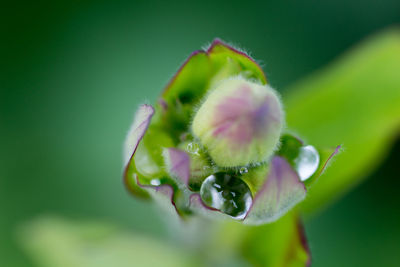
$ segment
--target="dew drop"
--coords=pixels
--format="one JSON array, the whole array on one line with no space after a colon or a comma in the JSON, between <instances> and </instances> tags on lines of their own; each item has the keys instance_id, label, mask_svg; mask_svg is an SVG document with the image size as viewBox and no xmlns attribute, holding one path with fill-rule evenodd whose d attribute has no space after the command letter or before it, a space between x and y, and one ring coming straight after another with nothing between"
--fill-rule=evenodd
<instances>
[{"instance_id":1,"label":"dew drop","mask_svg":"<svg viewBox=\"0 0 400 267\"><path fill-rule=\"evenodd\" d=\"M313 146L309 145L300 148L299 151L298 157L294 160L295 167L299 175L301 181L304 181L311 177L316 171L318 168L320 159L317 151Z\"/></svg>"},{"instance_id":2,"label":"dew drop","mask_svg":"<svg viewBox=\"0 0 400 267\"><path fill-rule=\"evenodd\" d=\"M252 197L250 189L244 181L237 177L223 172L219 172L207 177L202 184L199 192L203 202L208 206L220 210L220 211L229 215L238 220L243 219L250 208L252 203Z\"/></svg>"},{"instance_id":3,"label":"dew drop","mask_svg":"<svg viewBox=\"0 0 400 267\"><path fill-rule=\"evenodd\" d=\"M150 184L154 186L158 186L161 185L161 181L158 179L152 179L150 182Z\"/></svg>"},{"instance_id":4,"label":"dew drop","mask_svg":"<svg viewBox=\"0 0 400 267\"><path fill-rule=\"evenodd\" d=\"M239 174L243 174L242 175L248 172L248 169L246 167L241 167L243 168L240 168L239 172L241 173Z\"/></svg>"},{"instance_id":5,"label":"dew drop","mask_svg":"<svg viewBox=\"0 0 400 267\"><path fill-rule=\"evenodd\" d=\"M187 149L187 150L189 153L198 154L199 150L199 145L196 143L190 142L189 144L188 142Z\"/></svg>"}]
</instances>

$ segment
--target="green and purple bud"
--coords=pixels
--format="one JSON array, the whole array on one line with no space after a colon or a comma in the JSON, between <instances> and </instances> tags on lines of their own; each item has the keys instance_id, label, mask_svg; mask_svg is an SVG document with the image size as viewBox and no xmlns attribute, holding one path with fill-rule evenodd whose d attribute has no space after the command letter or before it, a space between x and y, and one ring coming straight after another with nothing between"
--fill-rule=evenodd
<instances>
[{"instance_id":1,"label":"green and purple bud","mask_svg":"<svg viewBox=\"0 0 400 267\"><path fill-rule=\"evenodd\" d=\"M221 82L206 98L195 115L192 125L192 129L193 133L208 152L214 162L221 167L233 167L266 162L276 149L281 134L283 123L283 113L282 106L276 92L269 85L263 85L240 78L231 78Z\"/></svg>"}]
</instances>

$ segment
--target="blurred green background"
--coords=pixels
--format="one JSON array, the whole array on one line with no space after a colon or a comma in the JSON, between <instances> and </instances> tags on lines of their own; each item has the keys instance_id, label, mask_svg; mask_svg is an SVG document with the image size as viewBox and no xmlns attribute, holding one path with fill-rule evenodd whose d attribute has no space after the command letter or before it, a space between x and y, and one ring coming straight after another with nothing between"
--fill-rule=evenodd
<instances>
[{"instance_id":1,"label":"blurred green background","mask_svg":"<svg viewBox=\"0 0 400 267\"><path fill-rule=\"evenodd\" d=\"M118 1L67 1L3 3L0 12L0 138L0 266L30 266L34 264L20 247L16 237L18 226L41 215L52 214L66 218L89 219L115 223L123 228L162 239L167 236L163 220L153 205L135 199L128 195L122 184L122 144L137 106L145 101L154 102L159 93L186 57L193 51L219 37L249 50L251 55L261 61L272 86L282 91L292 83L324 66L365 37L400 22L400 0L366 1L265 1L261 2L227 1L196 1L176 3L164 1ZM313 255L313 266L398 266L400 259L400 184L399 177L400 143L396 142L384 163L365 183L306 222L305 226Z\"/></svg>"}]
</instances>

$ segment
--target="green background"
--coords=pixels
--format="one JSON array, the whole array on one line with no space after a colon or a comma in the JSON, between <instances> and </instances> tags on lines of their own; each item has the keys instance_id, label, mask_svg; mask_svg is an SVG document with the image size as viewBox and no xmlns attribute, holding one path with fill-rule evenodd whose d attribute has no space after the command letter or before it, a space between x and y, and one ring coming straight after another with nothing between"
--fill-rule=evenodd
<instances>
[{"instance_id":1,"label":"green background","mask_svg":"<svg viewBox=\"0 0 400 267\"><path fill-rule=\"evenodd\" d=\"M161 239L167 235L162 219L153 205L129 197L122 184L122 144L137 106L144 102L154 102L158 94L188 55L218 37L249 50L250 54L261 62L272 86L282 91L292 83L322 67L369 35L400 22L400 1L340 1L272 1L258 2L228 1L224 2L198 1L175 3L164 1L91 1L18 2L2 5L0 12L0 209L0 266L29 266L34 264L20 249L16 239L17 226L41 215L51 214L69 218L92 219L114 223L126 229L146 234ZM382 166L362 185L306 222L306 230L313 255L313 266L397 266L400 261L400 186L399 175L400 145L398 141Z\"/></svg>"}]
</instances>

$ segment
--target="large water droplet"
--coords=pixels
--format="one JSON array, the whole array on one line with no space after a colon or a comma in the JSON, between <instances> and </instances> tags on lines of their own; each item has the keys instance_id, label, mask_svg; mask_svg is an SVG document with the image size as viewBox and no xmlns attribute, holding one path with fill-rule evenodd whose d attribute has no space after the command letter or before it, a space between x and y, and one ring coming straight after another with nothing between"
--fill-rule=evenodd
<instances>
[{"instance_id":1,"label":"large water droplet","mask_svg":"<svg viewBox=\"0 0 400 267\"><path fill-rule=\"evenodd\" d=\"M204 181L200 189L200 193L202 200L206 205L219 210L237 219L243 219L250 208L252 203L252 196L249 188L246 183L237 177L226 173L221 172L208 176Z\"/></svg>"},{"instance_id":2,"label":"large water droplet","mask_svg":"<svg viewBox=\"0 0 400 267\"><path fill-rule=\"evenodd\" d=\"M313 146L309 145L305 146L304 146L299 149L299 153L297 157L294 161L295 167L299 175L301 181L304 181L311 177L316 171L318 168L320 159L317 151Z\"/></svg>"}]
</instances>

